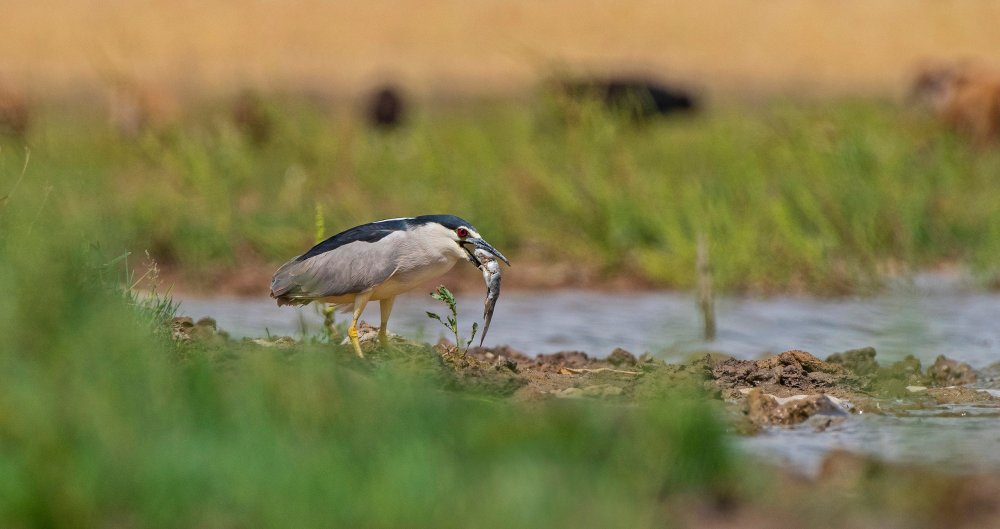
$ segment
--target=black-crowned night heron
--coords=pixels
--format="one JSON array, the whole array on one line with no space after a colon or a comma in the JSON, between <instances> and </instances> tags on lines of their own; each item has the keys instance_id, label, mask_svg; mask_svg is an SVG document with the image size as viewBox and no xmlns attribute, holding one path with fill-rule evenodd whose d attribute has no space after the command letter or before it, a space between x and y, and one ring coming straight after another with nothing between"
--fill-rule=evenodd
<instances>
[{"instance_id":1,"label":"black-crowned night heron","mask_svg":"<svg viewBox=\"0 0 1000 529\"><path fill-rule=\"evenodd\" d=\"M380 341L386 344L388 337L386 327L396 296L419 286L446 273L460 260L468 260L477 266L481 264L472 252L479 248L509 264L508 260L497 250L483 239L470 223L454 215L425 215L420 217L388 219L354 227L329 238L281 266L274 275L271 284L271 295L279 305L304 305L316 300L339 305L353 304L353 313L348 333L357 354L363 356L358 338L357 322L369 300L379 300L381 314Z\"/></svg>"}]
</instances>

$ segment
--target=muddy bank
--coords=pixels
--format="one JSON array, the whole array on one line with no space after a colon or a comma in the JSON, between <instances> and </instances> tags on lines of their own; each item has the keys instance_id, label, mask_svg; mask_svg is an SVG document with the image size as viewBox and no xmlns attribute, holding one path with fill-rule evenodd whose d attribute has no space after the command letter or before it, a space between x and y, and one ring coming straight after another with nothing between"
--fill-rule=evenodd
<instances>
[{"instance_id":1,"label":"muddy bank","mask_svg":"<svg viewBox=\"0 0 1000 529\"><path fill-rule=\"evenodd\" d=\"M649 400L681 393L698 393L726 404L740 431L752 432L768 426L792 426L820 416L815 426L825 428L859 413L904 415L951 404L1000 407L1000 398L986 391L991 381L999 379L995 366L979 372L968 365L942 356L926 368L913 356L882 365L874 348L849 350L821 359L805 351L792 350L757 360L741 360L717 353L694 354L684 363L669 363L647 354L637 355L619 348L604 358L595 358L579 350L533 355L504 346L457 351L452 344L443 341L434 346L395 339L390 347L376 347L374 330L361 332L368 355L365 361L354 360L341 345L326 346L333 354L343 355L345 362L361 366L386 362L416 362L435 372L447 389L473 389L521 401L567 398L589 398L624 401ZM194 322L188 317L175 318L170 328L175 340L185 343L223 345L233 342L208 318ZM244 347L294 347L302 345L289 337L243 340Z\"/></svg>"},{"instance_id":2,"label":"muddy bank","mask_svg":"<svg viewBox=\"0 0 1000 529\"><path fill-rule=\"evenodd\" d=\"M811 423L818 429L824 429L859 413L903 415L916 411L934 410L943 405L962 404L1000 409L1000 398L972 384L980 377L971 366L942 356L925 369L913 356L884 366L876 360L876 350L869 348L838 353L822 360L805 351L794 350L757 360L741 360L717 354L696 355L686 363L670 364L649 355L638 356L619 348L606 358L593 358L578 350L532 356L507 348L473 348L458 362L449 345L440 343L436 348L459 374L475 365L481 372L484 365L505 372L521 381L511 397L522 400L557 398L609 398L623 400L640 400L660 398L679 392L697 392L725 403L732 412L739 430L750 432L769 426L791 426L819 418Z\"/></svg>"}]
</instances>

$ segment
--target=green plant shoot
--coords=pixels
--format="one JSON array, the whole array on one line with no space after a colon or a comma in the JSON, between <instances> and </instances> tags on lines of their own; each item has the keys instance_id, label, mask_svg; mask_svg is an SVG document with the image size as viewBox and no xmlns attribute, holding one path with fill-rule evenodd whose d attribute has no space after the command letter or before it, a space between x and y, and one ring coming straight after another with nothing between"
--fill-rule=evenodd
<instances>
[{"instance_id":1,"label":"green plant shoot","mask_svg":"<svg viewBox=\"0 0 1000 529\"><path fill-rule=\"evenodd\" d=\"M478 330L478 322L473 323L470 336L463 348L458 326L457 303L453 294L444 286L442 285L429 295L434 299L445 302L448 307L450 314L443 320L439 314L428 311L426 313L429 318L436 320L446 327L454 336L456 347L456 351L465 354L470 346L475 337Z\"/></svg>"}]
</instances>

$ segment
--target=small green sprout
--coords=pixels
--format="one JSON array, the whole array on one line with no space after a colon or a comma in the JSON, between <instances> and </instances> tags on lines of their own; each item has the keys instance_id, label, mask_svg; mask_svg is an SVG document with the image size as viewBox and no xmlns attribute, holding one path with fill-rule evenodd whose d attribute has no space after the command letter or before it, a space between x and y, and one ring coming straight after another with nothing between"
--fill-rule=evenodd
<instances>
[{"instance_id":1,"label":"small green sprout","mask_svg":"<svg viewBox=\"0 0 1000 529\"><path fill-rule=\"evenodd\" d=\"M436 290L430 294L432 298L446 303L451 314L444 320L437 314L430 311L426 312L427 316L438 321L454 334L456 350L464 356L475 337L478 330L478 322L473 323L470 337L465 343L464 351L461 345L461 339L459 333L458 324L457 303L453 294L445 286L441 285Z\"/></svg>"}]
</instances>

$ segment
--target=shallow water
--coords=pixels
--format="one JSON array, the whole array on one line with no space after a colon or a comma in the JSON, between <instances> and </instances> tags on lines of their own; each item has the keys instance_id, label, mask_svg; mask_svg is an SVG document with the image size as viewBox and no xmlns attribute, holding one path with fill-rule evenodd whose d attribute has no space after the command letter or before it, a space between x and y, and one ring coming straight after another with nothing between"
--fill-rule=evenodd
<instances>
[{"instance_id":1,"label":"shallow water","mask_svg":"<svg viewBox=\"0 0 1000 529\"><path fill-rule=\"evenodd\" d=\"M701 325L692 296L668 292L613 294L592 291L506 292L499 299L485 346L506 344L530 354L577 350L604 357L618 346L637 354L648 351L674 362L693 351L713 349L746 359L790 349L804 349L821 358L838 351L867 346L876 347L881 362L913 354L926 363L941 353L979 367L1000 360L1000 294L907 287L877 297L833 300L800 297L752 298L723 298L717 301L718 338L710 344L701 339ZM232 336L292 335L317 332L322 320L315 308L278 307L268 298L209 298L181 297L181 313L195 317L211 316ZM435 341L445 330L426 316L425 311L445 312L447 307L425 295L406 295L397 299L389 330L410 338ZM482 318L483 296L459 296L460 324L465 331ZM370 303L362 318L376 326L379 322L378 303ZM336 315L343 322L348 314Z\"/></svg>"},{"instance_id":2,"label":"shallow water","mask_svg":"<svg viewBox=\"0 0 1000 529\"><path fill-rule=\"evenodd\" d=\"M939 409L929 410L903 417L872 415L852 415L843 423L823 432L817 432L807 425L791 428L774 428L753 437L740 438L737 443L741 449L753 455L778 464L794 468L809 476L816 473L825 454L835 449L873 455L886 460L898 462L916 462L936 465L955 472L1000 471L1000 451L996 450L1000 437L1000 419L997 408L978 408L970 406L944 406Z\"/></svg>"},{"instance_id":3,"label":"shallow water","mask_svg":"<svg viewBox=\"0 0 1000 529\"><path fill-rule=\"evenodd\" d=\"M1000 360L1000 294L968 291L955 284L933 280L900 285L877 297L837 300L791 297L760 299L728 297L717 301L718 339L710 344L700 339L700 321L692 296L666 292L615 294L588 291L506 292L499 301L485 345L505 344L532 354L578 349L600 357L620 346L637 354L649 350L669 361L681 360L693 351L712 349L748 359L789 349L803 349L823 358L831 353L864 346L874 346L882 363L912 353L928 366L939 353L964 361L978 368ZM890 460L939 463L952 470L1000 469L1000 419L992 411L968 407L950 407L904 417L852 415L847 421L824 432L814 432L811 428L775 429L754 437L738 439L739 447L753 455L809 473L815 471L825 453L836 448L868 453ZM322 320L314 308L277 308L271 299L181 297L180 313L196 317L211 316L234 337L270 335L300 335L317 331ZM445 334L439 324L428 319L425 310L444 312L445 306L426 295L411 295L398 298L389 329L410 338L434 341ZM482 296L460 296L460 325L466 330L482 316ZM377 303L369 304L363 319L378 325ZM940 416L940 412L950 413L967 416Z\"/></svg>"}]
</instances>

